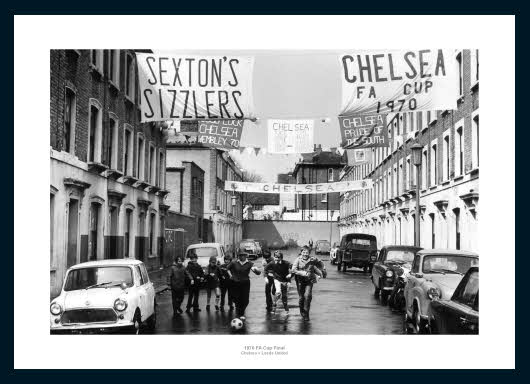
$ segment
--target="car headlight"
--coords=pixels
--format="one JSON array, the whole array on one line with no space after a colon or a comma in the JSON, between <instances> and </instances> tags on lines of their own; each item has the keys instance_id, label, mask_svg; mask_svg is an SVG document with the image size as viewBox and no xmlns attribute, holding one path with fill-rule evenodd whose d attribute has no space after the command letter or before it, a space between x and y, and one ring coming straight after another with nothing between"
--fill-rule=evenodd
<instances>
[{"instance_id":1,"label":"car headlight","mask_svg":"<svg viewBox=\"0 0 530 384\"><path fill-rule=\"evenodd\" d=\"M119 298L115 300L114 305L114 309L121 312L122 311L124 311L127 307L128 304L127 303L125 300Z\"/></svg>"},{"instance_id":2,"label":"car headlight","mask_svg":"<svg viewBox=\"0 0 530 384\"><path fill-rule=\"evenodd\" d=\"M54 302L50 305L50 310L51 314L55 315L56 316L62 313L62 308L58 303Z\"/></svg>"},{"instance_id":3,"label":"car headlight","mask_svg":"<svg viewBox=\"0 0 530 384\"><path fill-rule=\"evenodd\" d=\"M393 277L394 273L392 270L387 270L385 274L387 278L388 277Z\"/></svg>"},{"instance_id":4,"label":"car headlight","mask_svg":"<svg viewBox=\"0 0 530 384\"><path fill-rule=\"evenodd\" d=\"M435 287L431 287L427 292L429 299L433 300L437 300L441 298L441 290Z\"/></svg>"}]
</instances>

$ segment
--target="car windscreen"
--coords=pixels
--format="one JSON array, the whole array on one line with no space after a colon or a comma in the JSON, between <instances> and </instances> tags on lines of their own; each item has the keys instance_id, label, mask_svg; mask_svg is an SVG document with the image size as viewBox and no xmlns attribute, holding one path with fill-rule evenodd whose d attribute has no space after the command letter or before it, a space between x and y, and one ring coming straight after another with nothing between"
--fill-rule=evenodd
<instances>
[{"instance_id":1,"label":"car windscreen","mask_svg":"<svg viewBox=\"0 0 530 384\"><path fill-rule=\"evenodd\" d=\"M241 243L240 244L240 248L255 248L256 246L257 245L253 242L243 242Z\"/></svg>"},{"instance_id":2,"label":"car windscreen","mask_svg":"<svg viewBox=\"0 0 530 384\"><path fill-rule=\"evenodd\" d=\"M187 258L189 258L193 255L197 256L198 258L205 257L210 257L212 256L219 257L217 250L215 247L198 247L200 248L195 248L189 249L187 254Z\"/></svg>"},{"instance_id":3,"label":"car windscreen","mask_svg":"<svg viewBox=\"0 0 530 384\"><path fill-rule=\"evenodd\" d=\"M389 250L387 251L386 260L389 261L394 261L410 263L414 260L415 253L413 251L407 250Z\"/></svg>"},{"instance_id":4,"label":"car windscreen","mask_svg":"<svg viewBox=\"0 0 530 384\"><path fill-rule=\"evenodd\" d=\"M317 244L317 246L330 246L330 243L327 241L318 241Z\"/></svg>"},{"instance_id":5,"label":"car windscreen","mask_svg":"<svg viewBox=\"0 0 530 384\"><path fill-rule=\"evenodd\" d=\"M103 267L90 267L71 270L68 274L65 284L64 291L70 291L88 288L103 288L124 283L129 287L133 285L133 277L131 268L124 266L107 266Z\"/></svg>"},{"instance_id":6,"label":"car windscreen","mask_svg":"<svg viewBox=\"0 0 530 384\"><path fill-rule=\"evenodd\" d=\"M376 242L377 241L373 240L362 238L353 238L349 239L348 247L363 248L372 247L370 248L375 248L377 247Z\"/></svg>"},{"instance_id":7,"label":"car windscreen","mask_svg":"<svg viewBox=\"0 0 530 384\"><path fill-rule=\"evenodd\" d=\"M424 274L433 273L442 273L440 274L448 273L465 274L471 266L478 266L478 258L474 257L455 255L429 255L424 257L422 270Z\"/></svg>"}]
</instances>

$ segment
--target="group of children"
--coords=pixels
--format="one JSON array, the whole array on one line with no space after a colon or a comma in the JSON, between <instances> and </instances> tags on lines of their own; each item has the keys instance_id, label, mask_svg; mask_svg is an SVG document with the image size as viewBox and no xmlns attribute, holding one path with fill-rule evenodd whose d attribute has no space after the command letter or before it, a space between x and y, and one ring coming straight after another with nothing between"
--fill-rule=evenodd
<instances>
[{"instance_id":1,"label":"group of children","mask_svg":"<svg viewBox=\"0 0 530 384\"><path fill-rule=\"evenodd\" d=\"M236 316L245 321L244 314L249 302L250 284L249 275L251 271L259 275L262 271L255 267L253 263L247 260L247 254L239 253L236 261L225 255L223 263L219 263L216 257L212 256L205 270L197 263L197 256L192 255L184 268L184 258L178 256L172 266L169 281L171 288L174 317L183 312L181 308L186 287L189 293L185 312L190 313L192 308L196 312L200 312L198 301L200 287L205 283L207 292L207 301L206 310L210 311L211 295L215 293L215 311L224 311L225 298L227 297L229 311L233 311L235 304ZM300 312L304 320L308 321L313 285L321 277L326 277L325 265L319 259L309 256L310 252L309 247L302 247L300 254L293 264L283 260L283 254L279 251L275 251L273 255L265 258L262 262L265 284L266 308L267 312L276 312L277 304L281 298L285 313L289 312L287 297L287 291L294 275L299 297Z\"/></svg>"}]
</instances>

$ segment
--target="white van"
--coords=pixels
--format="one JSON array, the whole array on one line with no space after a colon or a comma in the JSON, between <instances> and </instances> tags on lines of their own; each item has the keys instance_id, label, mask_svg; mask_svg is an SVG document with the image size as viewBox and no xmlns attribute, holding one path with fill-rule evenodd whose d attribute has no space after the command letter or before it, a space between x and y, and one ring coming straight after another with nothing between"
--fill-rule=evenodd
<instances>
[{"instance_id":1,"label":"white van","mask_svg":"<svg viewBox=\"0 0 530 384\"><path fill-rule=\"evenodd\" d=\"M224 263L224 259L225 253L224 248L221 244L217 243L199 243L188 246L185 257L187 262L189 260L191 255L195 254L198 258L197 262L201 267L206 268L209 262L211 256L215 256L220 264Z\"/></svg>"}]
</instances>

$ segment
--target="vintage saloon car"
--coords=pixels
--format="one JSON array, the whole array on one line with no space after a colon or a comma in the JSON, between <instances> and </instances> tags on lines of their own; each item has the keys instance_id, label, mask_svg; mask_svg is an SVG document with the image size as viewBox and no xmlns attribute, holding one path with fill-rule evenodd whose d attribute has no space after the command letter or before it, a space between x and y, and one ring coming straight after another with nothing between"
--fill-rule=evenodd
<instances>
[{"instance_id":1,"label":"vintage saloon car","mask_svg":"<svg viewBox=\"0 0 530 384\"><path fill-rule=\"evenodd\" d=\"M331 249L331 245L329 241L327 240L318 240L316 243L315 250L315 254L319 255L322 254L329 254Z\"/></svg>"},{"instance_id":2,"label":"vintage saloon car","mask_svg":"<svg viewBox=\"0 0 530 384\"><path fill-rule=\"evenodd\" d=\"M345 270L350 267L362 268L365 273L370 270L377 257L377 240L375 236L361 233L351 233L343 236L337 254L337 267L338 271Z\"/></svg>"},{"instance_id":3,"label":"vintage saloon car","mask_svg":"<svg viewBox=\"0 0 530 384\"><path fill-rule=\"evenodd\" d=\"M479 324L479 267L471 267L461 281L452 296L450 300L440 300L431 302L431 309L432 313L431 326L433 333L448 334L478 334Z\"/></svg>"},{"instance_id":4,"label":"vintage saloon car","mask_svg":"<svg viewBox=\"0 0 530 384\"><path fill-rule=\"evenodd\" d=\"M156 323L156 314L155 291L144 264L140 260L130 259L113 259L87 262L73 266L67 270L61 293L50 303L50 329L52 333L71 332L108 331L116 329L127 329L137 333L145 323L152 330Z\"/></svg>"},{"instance_id":5,"label":"vintage saloon car","mask_svg":"<svg viewBox=\"0 0 530 384\"><path fill-rule=\"evenodd\" d=\"M423 333L430 330L429 325L432 318L431 305L432 301L443 299L448 300L453 294L456 288L464 275L471 267L478 266L478 255L474 253L459 250L437 249L419 251L414 258L411 270L405 288L406 315L407 323L412 323L413 330L418 333Z\"/></svg>"},{"instance_id":6,"label":"vintage saloon car","mask_svg":"<svg viewBox=\"0 0 530 384\"><path fill-rule=\"evenodd\" d=\"M252 239L243 239L239 244L238 249L238 253L245 253L248 255L248 259L251 260L256 260L260 255L261 257L261 248L259 244L256 240Z\"/></svg>"},{"instance_id":7,"label":"vintage saloon car","mask_svg":"<svg viewBox=\"0 0 530 384\"><path fill-rule=\"evenodd\" d=\"M377 259L373 266L372 270L371 279L374 286L374 295L380 295L383 302L385 302L389 295L393 290L399 276L403 275L405 272L409 272L415 255L422 248L411 246L391 245L389 246L384 246L380 251Z\"/></svg>"}]
</instances>

